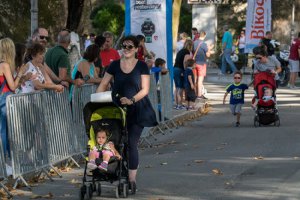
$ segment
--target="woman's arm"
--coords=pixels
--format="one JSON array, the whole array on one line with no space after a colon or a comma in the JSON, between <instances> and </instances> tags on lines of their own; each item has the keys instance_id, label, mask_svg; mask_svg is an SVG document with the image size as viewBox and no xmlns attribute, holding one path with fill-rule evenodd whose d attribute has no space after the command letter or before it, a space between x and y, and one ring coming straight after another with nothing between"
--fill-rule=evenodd
<instances>
[{"instance_id":1,"label":"woman's arm","mask_svg":"<svg viewBox=\"0 0 300 200\"><path fill-rule=\"evenodd\" d=\"M26 65L24 64L22 65L16 78L17 79L14 79L9 65L8 63L4 62L5 63L1 63L1 64L3 68L3 73L7 82L8 87L13 91L17 88L20 80L26 70L27 70L28 66L26 63Z\"/></svg>"},{"instance_id":2,"label":"woman's arm","mask_svg":"<svg viewBox=\"0 0 300 200\"><path fill-rule=\"evenodd\" d=\"M137 94L132 97L134 99L126 98L128 97L123 97L120 99L121 103L121 104L126 105L131 105L145 97L147 95L148 95L150 87L150 75L141 75L141 89Z\"/></svg>"},{"instance_id":3,"label":"woman's arm","mask_svg":"<svg viewBox=\"0 0 300 200\"><path fill-rule=\"evenodd\" d=\"M32 80L32 84L33 83L35 89L38 90L47 89L51 90L55 90L57 92L62 92L64 88L62 85L57 85L53 83L42 83L38 80Z\"/></svg>"},{"instance_id":4,"label":"woman's arm","mask_svg":"<svg viewBox=\"0 0 300 200\"><path fill-rule=\"evenodd\" d=\"M105 74L99 86L96 91L96 93L107 91L107 89L111 80L112 80L113 76L110 74L106 72L105 73Z\"/></svg>"},{"instance_id":5,"label":"woman's arm","mask_svg":"<svg viewBox=\"0 0 300 200\"><path fill-rule=\"evenodd\" d=\"M90 65L93 64L86 61L82 61L79 65L78 67L78 71L81 72L81 73L83 77L90 76ZM99 78L96 78L96 76L95 70L94 68L95 79L94 77L90 77L90 79L85 82L88 83L98 83L98 85L101 81L101 79ZM97 76L98 77L98 74Z\"/></svg>"},{"instance_id":6,"label":"woman's arm","mask_svg":"<svg viewBox=\"0 0 300 200\"><path fill-rule=\"evenodd\" d=\"M185 70L186 67L186 62L187 60L192 58L192 56L188 54L186 54L184 58L184 64L183 62L184 68Z\"/></svg>"}]
</instances>

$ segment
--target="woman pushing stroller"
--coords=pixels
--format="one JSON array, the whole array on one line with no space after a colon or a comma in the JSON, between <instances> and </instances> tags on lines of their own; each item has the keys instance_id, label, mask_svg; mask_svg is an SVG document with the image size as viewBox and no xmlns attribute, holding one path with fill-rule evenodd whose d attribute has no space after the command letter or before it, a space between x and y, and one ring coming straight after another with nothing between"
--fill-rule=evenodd
<instances>
[{"instance_id":1,"label":"woman pushing stroller","mask_svg":"<svg viewBox=\"0 0 300 200\"><path fill-rule=\"evenodd\" d=\"M274 123L274 125L280 125L279 117L277 107L276 96L275 91L278 86L279 78L278 73L280 73L282 69L281 70L280 62L273 56L268 56L268 55L264 47L256 47L252 50L255 56L255 60L253 61L254 65L253 72L254 70L254 77L253 84L255 92L255 96L252 101L252 106L255 110L254 124L255 126L263 124L264 125Z\"/></svg>"}]
</instances>

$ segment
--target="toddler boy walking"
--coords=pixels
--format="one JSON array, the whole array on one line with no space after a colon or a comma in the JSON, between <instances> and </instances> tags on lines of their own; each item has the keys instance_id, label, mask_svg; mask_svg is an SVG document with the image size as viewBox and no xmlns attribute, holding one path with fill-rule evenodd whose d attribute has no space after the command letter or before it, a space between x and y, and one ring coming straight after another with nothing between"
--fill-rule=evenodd
<instances>
[{"instance_id":1,"label":"toddler boy walking","mask_svg":"<svg viewBox=\"0 0 300 200\"><path fill-rule=\"evenodd\" d=\"M230 93L230 101L229 103L232 114L236 116L236 127L239 127L240 125L240 119L242 107L244 103L244 92L247 88L248 90L248 85L241 83L242 78L242 74L240 71L236 71L234 74L234 83L231 84L226 87L226 91L224 95L223 102L223 104L225 104L226 98L229 93Z\"/></svg>"}]
</instances>

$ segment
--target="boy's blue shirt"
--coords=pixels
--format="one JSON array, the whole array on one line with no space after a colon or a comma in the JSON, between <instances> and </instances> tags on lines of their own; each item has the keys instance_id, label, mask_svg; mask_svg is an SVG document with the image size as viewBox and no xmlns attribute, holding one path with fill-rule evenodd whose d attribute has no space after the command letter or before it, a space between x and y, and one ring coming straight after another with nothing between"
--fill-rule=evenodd
<instances>
[{"instance_id":1,"label":"boy's blue shirt","mask_svg":"<svg viewBox=\"0 0 300 200\"><path fill-rule=\"evenodd\" d=\"M247 88L248 90L248 85L244 84L245 83L241 83L237 84L233 83L226 87L226 92L231 93L230 98L230 104L244 104L244 92Z\"/></svg>"},{"instance_id":2,"label":"boy's blue shirt","mask_svg":"<svg viewBox=\"0 0 300 200\"><path fill-rule=\"evenodd\" d=\"M184 72L184 86L186 89L190 89L191 87L190 83L188 79L189 74L192 78L192 82L194 82L194 75L191 67L187 67Z\"/></svg>"}]
</instances>

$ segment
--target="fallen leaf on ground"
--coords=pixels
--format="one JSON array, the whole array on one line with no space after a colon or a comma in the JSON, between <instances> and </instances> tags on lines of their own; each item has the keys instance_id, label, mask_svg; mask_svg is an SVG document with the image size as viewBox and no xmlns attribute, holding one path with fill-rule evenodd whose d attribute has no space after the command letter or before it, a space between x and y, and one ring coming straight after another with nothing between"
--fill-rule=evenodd
<instances>
[{"instance_id":1,"label":"fallen leaf on ground","mask_svg":"<svg viewBox=\"0 0 300 200\"><path fill-rule=\"evenodd\" d=\"M167 165L168 163L167 162L163 162L163 163L160 164L162 165Z\"/></svg>"},{"instance_id":2,"label":"fallen leaf on ground","mask_svg":"<svg viewBox=\"0 0 300 200\"><path fill-rule=\"evenodd\" d=\"M42 198L42 195L33 195L29 198L31 199L35 199Z\"/></svg>"},{"instance_id":3,"label":"fallen leaf on ground","mask_svg":"<svg viewBox=\"0 0 300 200\"><path fill-rule=\"evenodd\" d=\"M223 174L220 169L213 169L212 172L216 175L223 175Z\"/></svg>"},{"instance_id":4,"label":"fallen leaf on ground","mask_svg":"<svg viewBox=\"0 0 300 200\"><path fill-rule=\"evenodd\" d=\"M256 160L263 160L265 158L261 156L258 156L253 158Z\"/></svg>"},{"instance_id":5,"label":"fallen leaf on ground","mask_svg":"<svg viewBox=\"0 0 300 200\"><path fill-rule=\"evenodd\" d=\"M152 168L154 166L150 165L146 165L145 168Z\"/></svg>"},{"instance_id":6,"label":"fallen leaf on ground","mask_svg":"<svg viewBox=\"0 0 300 200\"><path fill-rule=\"evenodd\" d=\"M72 195L70 194L65 194L62 196L66 197L70 197Z\"/></svg>"},{"instance_id":7,"label":"fallen leaf on ground","mask_svg":"<svg viewBox=\"0 0 300 200\"><path fill-rule=\"evenodd\" d=\"M195 163L203 163L205 161L201 160L194 160Z\"/></svg>"},{"instance_id":8,"label":"fallen leaf on ground","mask_svg":"<svg viewBox=\"0 0 300 200\"><path fill-rule=\"evenodd\" d=\"M174 151L174 153L178 153L180 151Z\"/></svg>"},{"instance_id":9,"label":"fallen leaf on ground","mask_svg":"<svg viewBox=\"0 0 300 200\"><path fill-rule=\"evenodd\" d=\"M53 197L53 195L50 191L48 194L43 196L43 198L50 199L54 198Z\"/></svg>"},{"instance_id":10,"label":"fallen leaf on ground","mask_svg":"<svg viewBox=\"0 0 300 200\"><path fill-rule=\"evenodd\" d=\"M75 184L80 183L82 182L76 179L73 179L70 181L71 184Z\"/></svg>"},{"instance_id":11,"label":"fallen leaf on ground","mask_svg":"<svg viewBox=\"0 0 300 200\"><path fill-rule=\"evenodd\" d=\"M79 173L79 174L76 175L78 176L83 176L84 174L83 173Z\"/></svg>"}]
</instances>

